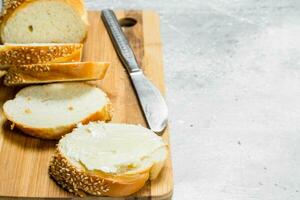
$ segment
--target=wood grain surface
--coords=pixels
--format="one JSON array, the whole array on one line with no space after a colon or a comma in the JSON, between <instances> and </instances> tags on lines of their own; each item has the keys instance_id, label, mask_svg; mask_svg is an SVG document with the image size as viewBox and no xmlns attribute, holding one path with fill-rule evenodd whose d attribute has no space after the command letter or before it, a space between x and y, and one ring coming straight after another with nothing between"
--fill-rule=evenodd
<instances>
[{"instance_id":1,"label":"wood grain surface","mask_svg":"<svg viewBox=\"0 0 300 200\"><path fill-rule=\"evenodd\" d=\"M75 198L72 194L66 192L57 185L48 177L48 163L56 145L56 141L48 141L30 137L15 129L11 131L9 126L1 111L0 120L1 125L0 142L0 196L3 198L33 198L37 199L46 198ZM111 65L104 80L95 82L94 83L103 89L108 95L112 102L114 110L113 122L119 122L146 125L135 94L126 72L119 60L100 17L100 12L96 11L89 11L89 18L90 26L87 39L84 48L84 61L110 61ZM117 11L118 18L130 17L137 20L137 24L132 27L125 27L124 31L130 42L136 54L139 63L144 71L146 76L164 93L164 76L162 58L162 54L159 25L159 18L156 13L149 11ZM117 199L171 199L173 187L173 180L171 159L169 155L166 165L157 180L152 181L148 181L142 190L130 197ZM0 85L0 101L1 107L6 100L13 98L18 88L13 89ZM163 136L165 142L169 142L169 135L167 129ZM106 197L94 197L98 199L114 199Z\"/></svg>"}]
</instances>

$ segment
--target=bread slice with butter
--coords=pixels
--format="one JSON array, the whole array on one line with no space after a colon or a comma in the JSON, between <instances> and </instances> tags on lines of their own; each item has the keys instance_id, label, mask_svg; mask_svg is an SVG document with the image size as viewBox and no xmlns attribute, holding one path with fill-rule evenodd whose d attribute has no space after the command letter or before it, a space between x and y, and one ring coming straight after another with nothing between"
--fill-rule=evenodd
<instances>
[{"instance_id":1,"label":"bread slice with butter","mask_svg":"<svg viewBox=\"0 0 300 200\"><path fill-rule=\"evenodd\" d=\"M3 0L1 17L0 18L0 31L2 43L79 43L83 41L87 34L87 25L88 27L87 14L83 0Z\"/></svg>"},{"instance_id":2,"label":"bread slice with butter","mask_svg":"<svg viewBox=\"0 0 300 200\"><path fill-rule=\"evenodd\" d=\"M110 64L106 62L71 62L69 63L51 63L41 64L25 65L21 65L11 66L8 70L4 78L4 84L8 86L24 85L29 84L33 84L50 83L59 82L82 81L86 81L99 80L103 79Z\"/></svg>"},{"instance_id":3,"label":"bread slice with butter","mask_svg":"<svg viewBox=\"0 0 300 200\"><path fill-rule=\"evenodd\" d=\"M73 83L57 83L42 85L31 86L23 88L17 93L15 98L4 103L3 108L4 114L8 120L25 133L36 137L48 139L59 139L63 135L72 131L77 123L86 123L99 120L107 121L111 119L111 105L107 96L100 88L84 83L71 82Z\"/></svg>"},{"instance_id":4,"label":"bread slice with butter","mask_svg":"<svg viewBox=\"0 0 300 200\"><path fill-rule=\"evenodd\" d=\"M125 124L93 122L86 125L80 125L69 134L65 135L59 142L57 146L57 150L50 163L49 173L54 180L62 187L71 192L81 196L85 195L86 193L94 195L119 197L117 196L127 196L136 192L142 188L147 180L156 178L163 167L168 153L168 148L163 139L150 130L141 126Z\"/></svg>"}]
</instances>

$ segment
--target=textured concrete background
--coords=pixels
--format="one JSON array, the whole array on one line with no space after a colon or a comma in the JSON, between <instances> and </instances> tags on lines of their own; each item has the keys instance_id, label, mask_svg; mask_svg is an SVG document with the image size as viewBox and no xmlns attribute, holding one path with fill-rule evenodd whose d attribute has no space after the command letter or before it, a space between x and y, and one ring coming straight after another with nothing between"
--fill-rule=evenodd
<instances>
[{"instance_id":1,"label":"textured concrete background","mask_svg":"<svg viewBox=\"0 0 300 200\"><path fill-rule=\"evenodd\" d=\"M172 0L166 1L160 0L87 0L87 6L91 9L113 8L140 9L152 9L160 12L163 44L166 81L168 90L167 95L170 113L171 138L175 181L174 200L186 199L191 200L201 199L208 200L293 200L300 199L300 61L300 0L292 0Z\"/></svg>"}]
</instances>

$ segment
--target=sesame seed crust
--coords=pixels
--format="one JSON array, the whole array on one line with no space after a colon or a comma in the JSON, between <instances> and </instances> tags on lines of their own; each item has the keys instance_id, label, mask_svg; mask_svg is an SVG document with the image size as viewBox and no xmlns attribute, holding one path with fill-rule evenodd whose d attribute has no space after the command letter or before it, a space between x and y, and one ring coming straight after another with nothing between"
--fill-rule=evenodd
<instances>
[{"instance_id":1,"label":"sesame seed crust","mask_svg":"<svg viewBox=\"0 0 300 200\"><path fill-rule=\"evenodd\" d=\"M34 74L41 73L49 72L50 70L50 64L36 64L34 65L25 65L11 66L6 74L4 78L4 84L9 86L12 85L16 85L25 83L27 80L27 82L29 81L25 78L23 73L30 73Z\"/></svg>"},{"instance_id":2,"label":"sesame seed crust","mask_svg":"<svg viewBox=\"0 0 300 200\"><path fill-rule=\"evenodd\" d=\"M83 168L76 167L60 152L58 147L50 161L49 170L49 174L56 183L66 190L78 196L83 197L89 194L99 196L110 196L114 197L127 196L132 194L142 188L149 177L149 172L142 174L137 174L135 180L131 179L126 181L123 177L124 180L120 179L120 177L108 174L103 174L102 172L88 171Z\"/></svg>"},{"instance_id":3,"label":"sesame seed crust","mask_svg":"<svg viewBox=\"0 0 300 200\"><path fill-rule=\"evenodd\" d=\"M11 73L7 73L5 76L4 80L4 84L7 85L11 85L16 83L21 84L25 81L24 80L23 77L17 74Z\"/></svg>"},{"instance_id":4,"label":"sesame seed crust","mask_svg":"<svg viewBox=\"0 0 300 200\"><path fill-rule=\"evenodd\" d=\"M65 44L51 45L47 46L47 45L42 46L34 45L23 46L13 45L3 45L0 49L0 65L18 65L35 64L42 63L57 62L80 61L82 52L83 45L75 43L73 44Z\"/></svg>"},{"instance_id":5,"label":"sesame seed crust","mask_svg":"<svg viewBox=\"0 0 300 200\"><path fill-rule=\"evenodd\" d=\"M27 0L3 0L2 11L1 15L2 15L0 19L1 21L5 16L10 14L16 9L23 3Z\"/></svg>"},{"instance_id":6,"label":"sesame seed crust","mask_svg":"<svg viewBox=\"0 0 300 200\"><path fill-rule=\"evenodd\" d=\"M12 86L30 84L50 83L59 82L78 81L82 81L99 80L103 79L110 64L106 62L68 62L66 63L47 63L43 64L21 65L13 65L9 66L5 74L3 74L4 78L4 84L7 86Z\"/></svg>"}]
</instances>

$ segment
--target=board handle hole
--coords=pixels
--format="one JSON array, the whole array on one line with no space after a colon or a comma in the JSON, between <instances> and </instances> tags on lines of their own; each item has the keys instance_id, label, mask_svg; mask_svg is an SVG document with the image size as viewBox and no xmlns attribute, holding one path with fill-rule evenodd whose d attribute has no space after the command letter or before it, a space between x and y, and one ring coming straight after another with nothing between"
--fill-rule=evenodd
<instances>
[{"instance_id":1,"label":"board handle hole","mask_svg":"<svg viewBox=\"0 0 300 200\"><path fill-rule=\"evenodd\" d=\"M123 18L119 19L119 22L120 26L125 27L132 27L137 24L137 20L133 19L135 18L125 17L127 18Z\"/></svg>"}]
</instances>

